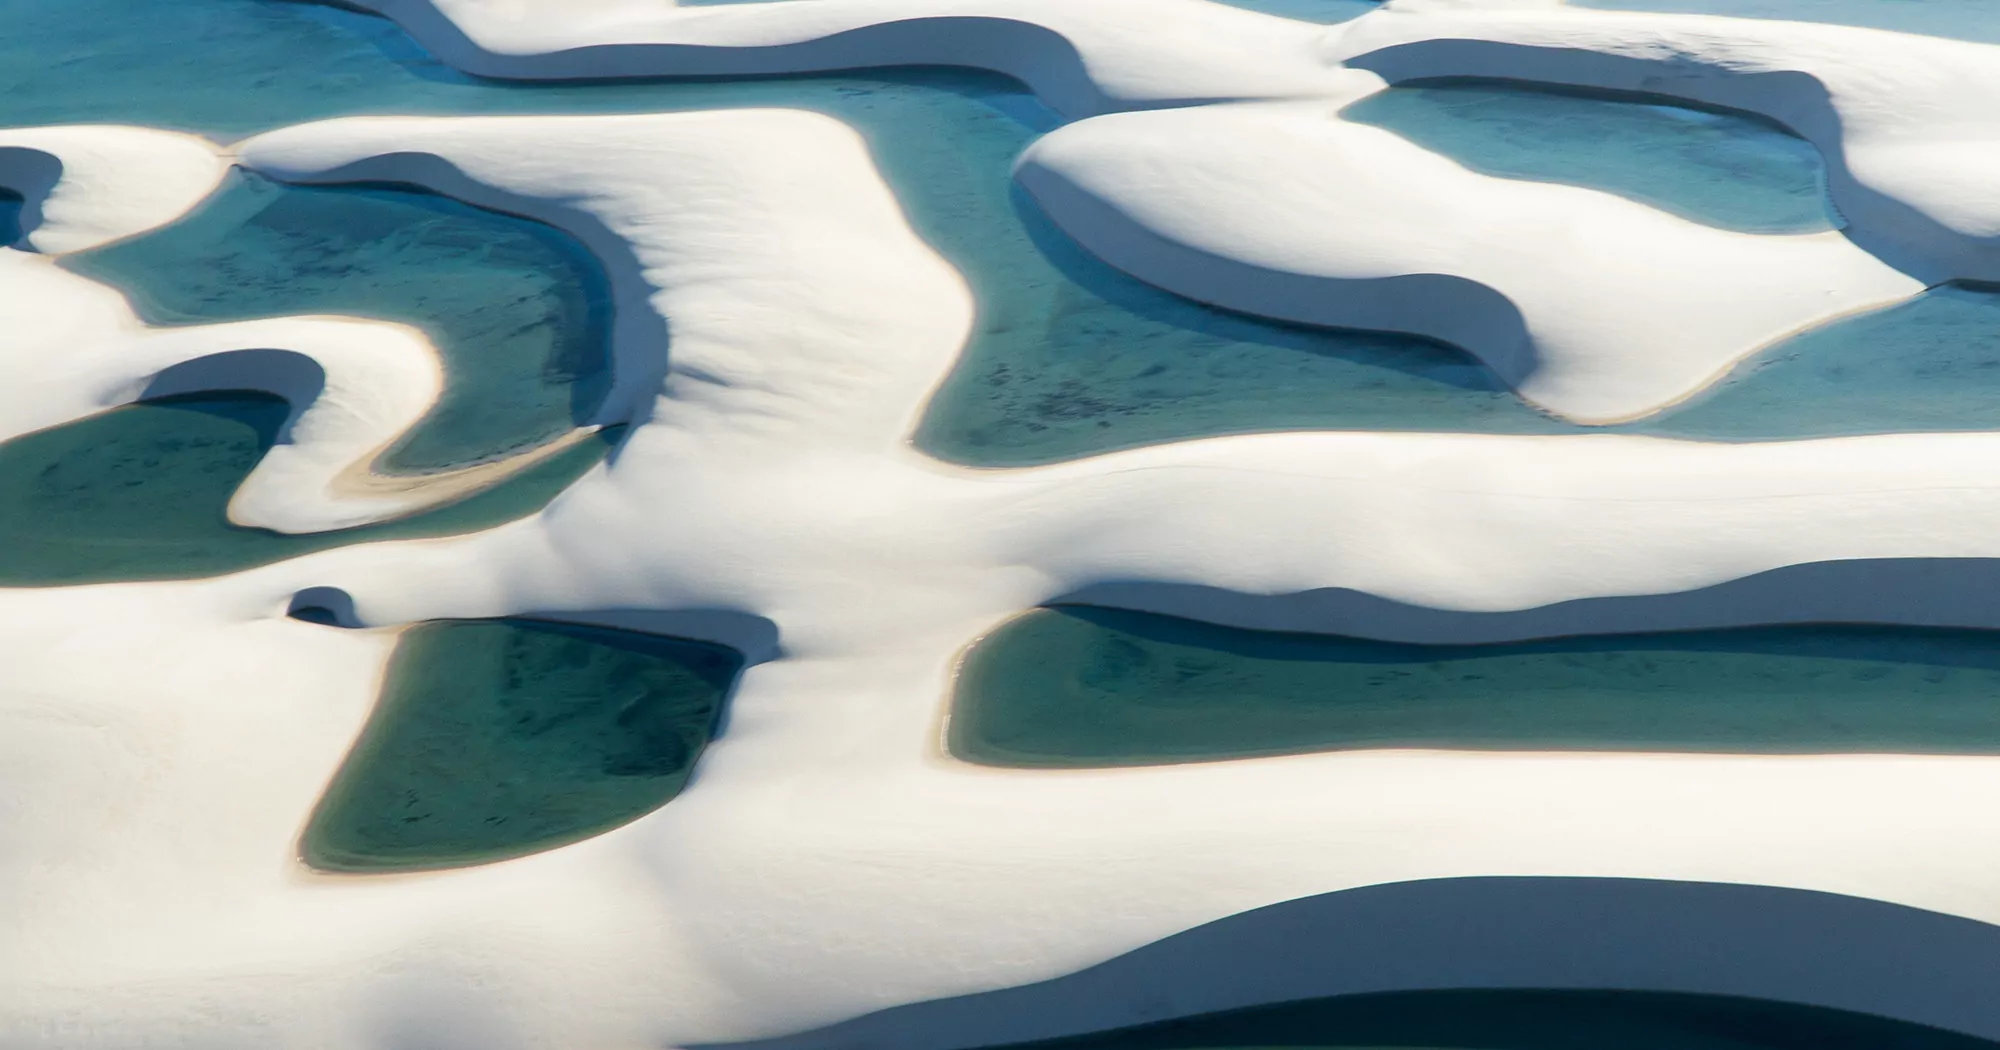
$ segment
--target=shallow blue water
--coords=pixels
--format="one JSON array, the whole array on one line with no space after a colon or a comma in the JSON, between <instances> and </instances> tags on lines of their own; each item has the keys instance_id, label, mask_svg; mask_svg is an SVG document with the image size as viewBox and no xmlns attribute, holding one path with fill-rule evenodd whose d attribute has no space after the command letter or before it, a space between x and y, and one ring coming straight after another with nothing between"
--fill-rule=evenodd
<instances>
[{"instance_id":1,"label":"shallow blue water","mask_svg":"<svg viewBox=\"0 0 2000 1050\"><path fill-rule=\"evenodd\" d=\"M1811 233L1842 225L1826 194L1824 164L1815 147L1781 128L1750 117L1569 91L1536 89L1516 82L1463 81L1396 86L1346 107L1344 119L1384 128L1476 171L1499 176L1580 186L1611 192L1708 225L1752 233Z\"/></svg>"},{"instance_id":2,"label":"shallow blue water","mask_svg":"<svg viewBox=\"0 0 2000 1050\"><path fill-rule=\"evenodd\" d=\"M957 680L947 742L953 755L980 764L1016 767L1096 767L1211 760L1313 751L1395 748L1752 753L2000 753L2000 634L1984 631L1821 625L1590 637L1491 645L1416 645L1331 636L1249 631L1146 613L1067 605L1030 612L985 637L968 653Z\"/></svg>"},{"instance_id":3,"label":"shallow blue water","mask_svg":"<svg viewBox=\"0 0 2000 1050\"><path fill-rule=\"evenodd\" d=\"M1825 325L1784 341L1744 361L1725 378L1685 403L1623 429L1691 438L1740 441L1914 431L1967 431L2000 429L2000 287L1943 286L1898 306Z\"/></svg>"},{"instance_id":4,"label":"shallow blue water","mask_svg":"<svg viewBox=\"0 0 2000 1050\"><path fill-rule=\"evenodd\" d=\"M384 469L414 473L474 463L538 445L591 420L608 387L609 284L593 256L567 234L539 223L469 206L440 195L378 188L291 187L239 171L208 202L173 225L100 249L63 258L63 266L125 290L149 323L180 324L299 314L355 315L410 324L426 330L443 357L447 384L439 405L380 460Z\"/></svg>"},{"instance_id":5,"label":"shallow blue water","mask_svg":"<svg viewBox=\"0 0 2000 1050\"><path fill-rule=\"evenodd\" d=\"M1328 24L1348 21L1378 8L1381 4L1376 0L1218 0L1229 5L1293 19Z\"/></svg>"},{"instance_id":6,"label":"shallow blue water","mask_svg":"<svg viewBox=\"0 0 2000 1050\"><path fill-rule=\"evenodd\" d=\"M1923 1026L1857 1013L1765 1000L1656 992L1533 990L1452 990L1392 993L1309 1000L1177 1019L1160 1023L1032 1044L1038 1050L1220 1050L1227 1048L1274 1050L1385 1050L1390 1047L1435 1050L1905 1050L1991 1050L1999 1044Z\"/></svg>"},{"instance_id":7,"label":"shallow blue water","mask_svg":"<svg viewBox=\"0 0 2000 1050\"><path fill-rule=\"evenodd\" d=\"M1573 6L1613 10L1691 13L1751 18L1808 21L1888 30L1987 43L2000 43L2000 6L1989 0L1568 0Z\"/></svg>"},{"instance_id":8,"label":"shallow blue water","mask_svg":"<svg viewBox=\"0 0 2000 1050\"><path fill-rule=\"evenodd\" d=\"M374 872L459 866L517 856L590 837L656 809L679 793L716 728L723 702L744 660L732 650L680 639L530 620L473 620L424 623L405 633L387 671L378 707L317 808L302 839L304 858L321 869Z\"/></svg>"}]
</instances>

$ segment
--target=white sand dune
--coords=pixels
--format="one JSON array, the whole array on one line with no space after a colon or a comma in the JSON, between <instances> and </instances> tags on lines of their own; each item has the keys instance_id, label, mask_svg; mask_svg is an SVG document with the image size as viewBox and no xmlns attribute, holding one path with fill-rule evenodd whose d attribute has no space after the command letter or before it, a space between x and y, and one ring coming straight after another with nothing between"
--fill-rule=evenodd
<instances>
[{"instance_id":1,"label":"white sand dune","mask_svg":"<svg viewBox=\"0 0 2000 1050\"><path fill-rule=\"evenodd\" d=\"M0 1045L631 1050L781 1035L902 1004L1055 978L1211 920L1292 898L1375 884L1462 875L1614 876L1747 883L1849 894L1998 924L2000 759L1892 756L1770 757L1361 752L1116 771L1024 773L964 767L938 746L954 661L969 641L1032 604L1091 591L1136 607L1297 629L1371 630L1341 593L1408 607L1377 633L1447 641L1502 635L1481 620L1588 598L1621 630L1845 618L2000 627L1986 572L1939 570L1940 559L2000 559L2000 433L1916 434L1732 446L1638 438L1288 432L1171 444L1023 471L963 471L918 455L906 435L965 342L976 308L963 280L912 231L857 134L824 116L772 110L615 117L353 118L282 128L239 145L241 163L286 180L397 179L555 223L585 241L610 269L618 310L616 405L636 423L619 452L534 517L472 536L341 548L214 580L0 591L0 770L0 902L0 989ZM1927 280L1873 261L1862 238L1720 235L1590 191L1501 184L1331 119L1332 101L1383 83L1326 57L1466 31L1529 34L1544 23L1645 40L1649 17L1459 4L1397 7L1330 31L1195 3L832 0L676 10L659 4L438 0L479 51L442 49L467 65L552 76L593 66L687 72L714 62L965 61L1014 38L925 21L883 36L857 31L922 12L1040 27L1003 59L1075 115L1169 99L1311 95L1306 101L1105 116L1057 133L1029 158L1028 186L1045 196L1070 186L1181 253L1112 260L1194 296L1222 298L1231 258L1298 280L1442 273L1506 296L1540 340L1523 388L1586 415L1670 397L1788 325L1908 294ZM741 645L746 616L776 625L689 789L666 808L579 845L462 871L383 877L320 876L295 860L302 824L366 715L398 627L428 618L536 613L631 622L651 611L678 614L677 631ZM1944 1000L1918 971L1866 987L1784 980L1734 957L1714 959L1702 988L1866 1009L2000 1038L2000 1011ZM290 318L250 340L212 325L186 338L208 349L279 345L317 354L333 387L335 343L381 362L353 369L355 397L390 396L422 357L386 327ZM151 346L88 282L48 286L62 310L11 309L122 347ZM1979 255L1979 203L1909 186L1894 197L1953 233L1926 259L1960 276ZM1367 216L1301 189L1307 165L1377 163L1380 209ZM81 408L158 370L122 350L51 385ZM1149 996L1104 1003L1092 1024L1153 1020L1203 1001L1164 976ZM1583 216L1570 244L1510 249L1500 213ZM294 593L339 587L367 630L285 620ZM273 514L316 505L320 480L274 471L265 488ZM1832 595L1797 582L1818 563L1868 559L1871 576ZM1680 263L1652 295L1619 240ZM1673 322L1714 343L1592 339ZM386 5L435 44L450 24L415 2ZM1905 37L1858 30L1827 45L1893 56ZM1121 242L1055 203L1078 237L1114 257ZM20 376L57 374L53 352L24 352L6 362ZM1450 984L1456 978L1414 967L1381 978L1386 987ZM1285 986L1287 995L1354 990L1330 973ZM1879 97L1897 97L1916 72L1887 61ZM1657 20L1727 41L1732 20ZM1803 31L1762 26L1781 65ZM1427 332L1415 299L1399 327Z\"/></svg>"},{"instance_id":2,"label":"white sand dune","mask_svg":"<svg viewBox=\"0 0 2000 1050\"><path fill-rule=\"evenodd\" d=\"M195 136L148 128L117 126L56 126L0 130L0 184L26 198L24 241L38 253L57 254L82 251L147 231L178 218L217 188L228 166L213 143Z\"/></svg>"}]
</instances>

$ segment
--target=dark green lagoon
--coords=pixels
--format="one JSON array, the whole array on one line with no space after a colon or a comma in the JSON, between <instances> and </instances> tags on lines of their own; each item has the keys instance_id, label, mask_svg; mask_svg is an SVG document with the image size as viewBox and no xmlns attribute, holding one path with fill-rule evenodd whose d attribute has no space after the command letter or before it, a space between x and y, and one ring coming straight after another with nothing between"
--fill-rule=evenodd
<instances>
[{"instance_id":1,"label":"dark green lagoon","mask_svg":"<svg viewBox=\"0 0 2000 1050\"><path fill-rule=\"evenodd\" d=\"M305 861L324 870L363 872L439 868L486 862L543 850L598 834L657 809L681 791L718 724L724 701L744 661L734 650L680 639L530 620L470 620L424 623L405 632L391 663L377 708L313 815L300 846Z\"/></svg>"},{"instance_id":2,"label":"dark green lagoon","mask_svg":"<svg viewBox=\"0 0 2000 1050\"><path fill-rule=\"evenodd\" d=\"M1631 991L1508 990L1450 990L1364 995L1313 1000L1200 1016L1103 1033L1024 1045L1040 1050L1528 1050L1991 1050L2000 1044L1939 1029L1852 1012L1756 999Z\"/></svg>"},{"instance_id":3,"label":"dark green lagoon","mask_svg":"<svg viewBox=\"0 0 2000 1050\"><path fill-rule=\"evenodd\" d=\"M604 456L619 432L605 431L495 486L428 512L372 526L305 535L233 526L226 518L228 500L273 442L290 409L282 399L261 393L231 392L140 402L0 444L0 586L55 585L124 580L189 578L221 574L356 542L454 534L487 528L537 511Z\"/></svg>"},{"instance_id":4,"label":"dark green lagoon","mask_svg":"<svg viewBox=\"0 0 2000 1050\"><path fill-rule=\"evenodd\" d=\"M150 324L192 324L299 314L344 314L405 323L424 329L442 354L447 382L439 404L380 459L381 470L417 474L493 459L547 442L591 420L608 387L609 285L594 257L568 235L544 224L463 204L443 195L379 187L295 187L236 171L208 201L173 225L63 260L63 266L124 290Z\"/></svg>"},{"instance_id":5,"label":"dark green lagoon","mask_svg":"<svg viewBox=\"0 0 2000 1050\"><path fill-rule=\"evenodd\" d=\"M953 755L980 764L1019 767L1099 767L1213 760L1303 752L1395 748L1736 753L2000 753L2000 632L1849 625L1812 625L1567 638L1508 644L1445 646L1244 630L1146 613L1061 605L1023 615L977 643L964 660L953 699L948 744Z\"/></svg>"}]
</instances>

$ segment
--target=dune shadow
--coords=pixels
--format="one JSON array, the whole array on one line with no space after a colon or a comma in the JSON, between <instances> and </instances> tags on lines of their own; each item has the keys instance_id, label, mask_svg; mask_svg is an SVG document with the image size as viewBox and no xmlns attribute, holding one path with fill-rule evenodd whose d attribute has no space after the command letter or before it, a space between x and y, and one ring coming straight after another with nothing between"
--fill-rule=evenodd
<instances>
[{"instance_id":1,"label":"dune shadow","mask_svg":"<svg viewBox=\"0 0 2000 1050\"><path fill-rule=\"evenodd\" d=\"M1231 340L1347 359L1469 391L1505 390L1507 386L1464 349L1443 341L1400 331L1295 323L1232 309L1151 285L1099 258L1062 230L1025 189L1015 186L1012 196L1016 217L1030 242L1062 276L1123 311L1165 325L1214 332Z\"/></svg>"},{"instance_id":2,"label":"dune shadow","mask_svg":"<svg viewBox=\"0 0 2000 1050\"><path fill-rule=\"evenodd\" d=\"M286 401L290 411L264 446L290 443L295 422L316 401L324 389L326 377L321 365L308 355L289 350L266 348L251 348L211 354L175 365L156 374L141 393L139 401L156 401L170 397L225 391L250 390L271 394Z\"/></svg>"},{"instance_id":3,"label":"dune shadow","mask_svg":"<svg viewBox=\"0 0 2000 1050\"><path fill-rule=\"evenodd\" d=\"M32 148L0 146L0 244L30 251L34 251L25 238L43 223L42 207L64 172L62 162L55 155Z\"/></svg>"},{"instance_id":4,"label":"dune shadow","mask_svg":"<svg viewBox=\"0 0 2000 1050\"><path fill-rule=\"evenodd\" d=\"M1242 913L1177 933L1082 971L1036 984L918 1003L791 1035L704 1047L709 1050L955 1050L1016 1045L1141 1050L1170 1047L1364 1045L1383 1035L1399 1046L1587 1047L1644 1045L1625 1042L1430 1042L1411 1039L1425 1024L1404 1017L1397 1031L1345 1031L1327 1022L1343 1010L1335 997L1457 990L1648 992L1755 1000L1871 1016L1832 1027L1833 1042L1827 1026L1807 1025L1790 1036L1765 1024L1750 1041L1719 1043L1732 1047L1974 1050L2000 1038L2000 1004L1987 991L1989 975L2000 971L2000 927L1881 901L1777 887L1624 878L1468 877L1382 884L1298 899ZM1249 1009L1291 1002L1292 1024L1281 1011Z\"/></svg>"}]
</instances>

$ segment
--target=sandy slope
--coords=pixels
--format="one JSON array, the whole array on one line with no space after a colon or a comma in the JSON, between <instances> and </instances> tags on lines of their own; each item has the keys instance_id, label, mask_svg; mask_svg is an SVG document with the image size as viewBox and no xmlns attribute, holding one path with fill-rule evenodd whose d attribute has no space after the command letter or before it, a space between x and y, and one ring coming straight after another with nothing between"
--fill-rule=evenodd
<instances>
[{"instance_id":1,"label":"sandy slope","mask_svg":"<svg viewBox=\"0 0 2000 1050\"><path fill-rule=\"evenodd\" d=\"M470 537L342 548L212 581L0 592L0 652L15 685L0 703L0 902L0 954L0 1045L627 1050L774 1035L898 1004L1051 978L1207 921L1293 897L1379 883L1474 874L1614 875L1811 887L2000 922L1993 807L2000 760L1877 756L1767 758L1376 752L1105 772L1019 773L961 767L938 750L948 676L960 647L1022 607L1095 588L1137 606L1301 628L1371 629L1342 594L1407 603L1394 634L1439 639L1492 636L1483 616L1590 597L1621 628L1846 617L2000 626L1983 573L1938 571L1932 558L2000 558L2000 434L1902 435L1733 447L1636 438L1281 433L1164 445L1027 471L960 471L918 456L905 437L973 321L965 284L909 227L854 132L814 114L759 111L626 117L363 118L284 128L241 144L241 162L284 179L397 178L539 217L575 233L606 261L619 300L619 402L638 424L621 450L536 517ZM559 851L459 872L379 878L320 877L296 866L295 835L366 711L396 626L427 618L528 612L658 624L753 649L727 728L680 799L627 827ZM1233 184L1244 174L1177 141L1185 128L1236 139L1266 161L1349 134L1310 105L1106 117L1059 133L1031 160L1220 259L1230 250L1307 278L1356 259L1318 234ZM1235 31L1291 41L1309 30L1190 2L1135 21L1125 6L994 1L933 8L1041 20L1073 43L1102 99L1161 99L1224 84L1317 84L1319 61L1234 51ZM631 41L635 66L685 59L644 34L768 26L774 44L919 5L821 0L724 10L463 0L444 5L476 37L517 47L480 58L556 72L574 40ZM1716 238L1584 190L1564 190L1556 207L1597 210L1587 238L1645 237L1684 252L1688 268L1793 266L1815 275L1702 321L1741 343L1799 318L1784 289L1832 289L1829 312L1913 287L1837 238ZM1561 306L1556 282L1523 276L1561 253L1498 261L1462 228L1412 247L1418 201L1406 200L1369 234L1376 253L1432 248L1466 281L1491 281L1545 327L1656 323L1668 310L1646 300ZM1741 351L1734 343L1670 361L1597 349L1550 396L1668 390ZM1544 190L1495 186L1371 134L1350 141L1396 176L1531 209ZM1841 559L1881 559L1869 584L1826 595L1781 574L1701 592L1770 570ZM285 603L306 587L344 588L368 631L286 621ZM1870 1008L2000 1036L2000 1013L1941 1015L1915 986L1869 999ZM1908 192L1918 207L1977 255L1979 200ZM1497 34L1572 16L1527 7L1479 16ZM1719 960L1703 978L1722 990L1759 991L1761 976ZM1465 5L1432 5L1395 25L1451 27ZM1173 1011L1181 1001L1165 986L1114 1021ZM1568 273L1577 288L1630 293L1597 268ZM278 478L278 505L311 505L309 481ZM304 344L311 321L288 319L262 343ZM1356 48L1373 16L1314 40ZM1903 38L1856 30L1877 61ZM1604 34L1651 19L1588 15ZM22 354L8 368L45 375L47 355ZM87 329L99 308L47 316ZM1707 19L1691 28L1726 39L1734 22ZM1371 76L1324 67L1343 91ZM1219 187L1180 182L1209 162ZM1841 1004L1831 986L1794 993Z\"/></svg>"}]
</instances>

